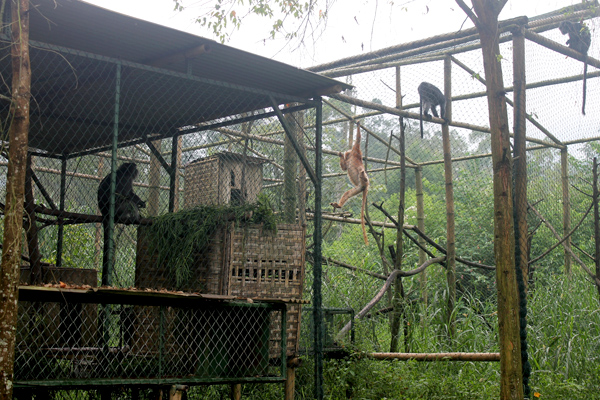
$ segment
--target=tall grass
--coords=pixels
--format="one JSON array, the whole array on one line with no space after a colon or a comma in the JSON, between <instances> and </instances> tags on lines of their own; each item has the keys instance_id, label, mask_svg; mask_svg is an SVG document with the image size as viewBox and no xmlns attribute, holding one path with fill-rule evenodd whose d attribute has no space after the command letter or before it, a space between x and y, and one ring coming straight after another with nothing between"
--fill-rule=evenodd
<instances>
[{"instance_id":1,"label":"tall grass","mask_svg":"<svg viewBox=\"0 0 600 400\"><path fill-rule=\"evenodd\" d=\"M528 334L529 354L532 366L531 385L533 398L556 400L600 399L600 304L596 289L580 275L569 280L561 276L542 277L539 273L540 278L529 292L529 321ZM374 361L363 356L361 352L374 351L374 342L368 339L376 334L381 351L385 351L385 344L388 319L383 317L376 321L365 322L357 325L357 352L351 357L341 360L327 360L325 364L325 391L327 399L462 399L466 400L499 398L499 362L430 362ZM412 324L411 350L419 352L453 351L484 352L497 351L497 320L493 299L483 301L473 295L463 295L457 303L455 312L457 316L457 334L453 341L447 340L439 311L443 306L443 292L432 293L430 306L414 306L408 320ZM309 357L298 370L296 399L313 399L312 390L314 366ZM282 394L280 385L245 385L243 395L249 399L278 399Z\"/></svg>"}]
</instances>

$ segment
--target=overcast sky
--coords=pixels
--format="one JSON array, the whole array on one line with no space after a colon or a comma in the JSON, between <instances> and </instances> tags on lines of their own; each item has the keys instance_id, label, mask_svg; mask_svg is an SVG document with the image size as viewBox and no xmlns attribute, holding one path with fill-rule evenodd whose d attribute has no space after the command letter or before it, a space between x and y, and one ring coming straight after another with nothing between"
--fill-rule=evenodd
<instances>
[{"instance_id":1,"label":"overcast sky","mask_svg":"<svg viewBox=\"0 0 600 400\"><path fill-rule=\"evenodd\" d=\"M225 44L300 67L306 67L402 43L416 40L439 34L458 31L465 20L466 16L453 0L337 0L330 9L330 15L326 29L316 37L307 37L304 46L295 50L288 45L286 49L284 40L267 40L270 22L257 17L247 18L239 31L232 31L231 40ZM193 20L207 10L202 8L202 4L208 4L211 8L214 1L202 0L182 0L186 8L183 12L175 11L173 0L85 0L91 3L128 15L209 38L213 38L210 31L201 26ZM575 0L509 0L501 15L501 20L523 15L532 17L580 2ZM473 26L468 20L463 28Z\"/></svg>"}]
</instances>

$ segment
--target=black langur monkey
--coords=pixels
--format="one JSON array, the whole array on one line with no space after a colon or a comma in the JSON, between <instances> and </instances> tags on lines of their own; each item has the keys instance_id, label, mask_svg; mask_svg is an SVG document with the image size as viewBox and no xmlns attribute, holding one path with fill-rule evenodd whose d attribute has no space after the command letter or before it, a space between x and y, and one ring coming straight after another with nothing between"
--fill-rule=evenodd
<instances>
[{"instance_id":1,"label":"black langur monkey","mask_svg":"<svg viewBox=\"0 0 600 400\"><path fill-rule=\"evenodd\" d=\"M114 220L118 221L123 218L134 220L140 220L139 208L144 208L147 204L136 195L133 189L133 183L138 174L136 163L124 163L116 170L115 189L115 207ZM103 270L102 285L108 285L108 239L109 235L111 175L110 172L101 182L98 188L97 196L98 206L103 217L104 239Z\"/></svg>"},{"instance_id":2,"label":"black langur monkey","mask_svg":"<svg viewBox=\"0 0 600 400\"><path fill-rule=\"evenodd\" d=\"M591 36L589 28L581 22L562 21L559 26L559 30L563 35L568 34L569 38L566 43L568 47L581 53L584 55L583 89L582 114L585 115L586 92L587 74L587 53L591 44Z\"/></svg>"},{"instance_id":3,"label":"black langur monkey","mask_svg":"<svg viewBox=\"0 0 600 400\"><path fill-rule=\"evenodd\" d=\"M443 93L435 86L427 82L422 82L418 87L418 91L420 99L420 126L421 138L423 138L423 114L425 114L427 118L431 118L429 112L430 108L435 117L440 117L446 121L446 99ZM440 115L438 115L436 108L439 104L440 108Z\"/></svg>"},{"instance_id":4,"label":"black langur monkey","mask_svg":"<svg viewBox=\"0 0 600 400\"><path fill-rule=\"evenodd\" d=\"M140 219L139 209L146 206L145 202L136 195L133 189L133 183L138 174L136 163L123 163L116 171L115 200L115 221L124 218L136 220ZM101 182L98 188L97 199L99 208L104 220L108 220L110 207L111 174L109 173Z\"/></svg>"}]
</instances>

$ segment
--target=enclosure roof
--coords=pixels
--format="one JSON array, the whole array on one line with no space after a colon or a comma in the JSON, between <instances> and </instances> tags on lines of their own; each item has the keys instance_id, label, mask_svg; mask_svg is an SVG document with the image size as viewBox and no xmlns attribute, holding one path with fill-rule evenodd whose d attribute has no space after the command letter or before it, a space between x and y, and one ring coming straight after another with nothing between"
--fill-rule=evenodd
<instances>
[{"instance_id":1,"label":"enclosure roof","mask_svg":"<svg viewBox=\"0 0 600 400\"><path fill-rule=\"evenodd\" d=\"M99 126L112 126L112 114L107 106L92 110L92 104L114 99L114 87L113 64L119 60L126 67L133 63L147 65L146 74L135 82L131 79L141 76L140 71L127 71L122 74L123 85L139 85L130 91L139 97L128 105L128 114L122 116L120 123L138 127L143 125L145 134L164 132L165 126L173 123L194 124L269 107L270 92L279 104L289 103L291 99L307 100L316 96L339 92L352 86L289 65L227 46L208 39L121 14L78 0L33 0L30 15L30 40L34 41L31 52L32 78L32 93L35 101L45 101L39 94L41 82L53 81L52 95L57 94L58 76L69 79L68 74L78 74L77 88L81 89L86 83L82 76L102 64L103 71L94 71L96 81L101 74L108 79L106 85L85 92L86 111L95 119L101 110L105 114L101 120L95 120L93 130L97 131ZM85 146L66 140L58 147L34 132L30 139L31 146L54 152L72 152L109 145L111 138L107 137ZM85 64L72 60L52 59L51 51L40 52L40 43L76 50L72 57L82 57L88 60ZM165 97L165 92L171 93L168 106L160 107L162 126L153 125L147 116L154 106L149 103ZM148 72L159 72L167 70L171 83L158 86L156 77L150 78ZM68 109L82 107L83 98L73 99L71 104L66 97L60 98L61 108ZM190 104L190 85L182 82L191 77L195 96L204 97L204 105L196 98L194 108ZM69 119L79 122L90 119L90 115L73 117ZM62 63L63 71L46 72L52 65L55 69ZM129 140L139 135L130 133L123 138ZM9 61L4 61L4 71L9 72ZM40 103L39 108L43 114L45 105ZM81 126L78 132L85 133L85 126ZM57 112L55 98L52 111ZM215 89L214 82L221 83ZM180 93L179 97L172 95L176 92Z\"/></svg>"}]
</instances>

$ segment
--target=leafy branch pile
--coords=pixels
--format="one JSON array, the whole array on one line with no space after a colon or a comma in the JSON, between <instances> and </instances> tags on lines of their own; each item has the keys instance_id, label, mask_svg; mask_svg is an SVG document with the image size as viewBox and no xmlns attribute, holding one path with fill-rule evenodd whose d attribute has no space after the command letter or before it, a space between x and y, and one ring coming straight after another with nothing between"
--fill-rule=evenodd
<instances>
[{"instance_id":1,"label":"leafy branch pile","mask_svg":"<svg viewBox=\"0 0 600 400\"><path fill-rule=\"evenodd\" d=\"M174 271L177 287L181 287L191 276L191 269L196 255L203 253L214 238L214 233L229 222L233 222L237 225L246 224L263 224L264 229L276 233L277 225L277 220L267 196L260 194L257 203L237 206L224 205L199 207L166 214L155 218L152 224L145 229L145 233L149 247L149 252L157 254L157 265L164 265Z\"/></svg>"}]
</instances>

